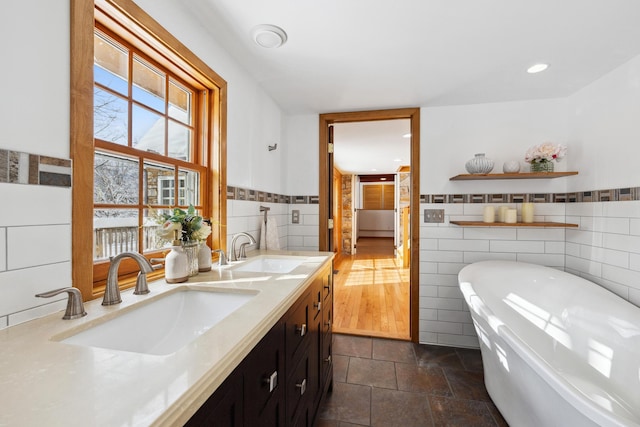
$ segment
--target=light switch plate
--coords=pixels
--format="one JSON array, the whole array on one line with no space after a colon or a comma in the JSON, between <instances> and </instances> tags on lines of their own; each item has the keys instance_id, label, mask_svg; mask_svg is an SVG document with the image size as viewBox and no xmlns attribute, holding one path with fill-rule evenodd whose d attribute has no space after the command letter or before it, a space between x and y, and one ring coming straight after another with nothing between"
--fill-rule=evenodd
<instances>
[{"instance_id":1,"label":"light switch plate","mask_svg":"<svg viewBox=\"0 0 640 427\"><path fill-rule=\"evenodd\" d=\"M444 209L425 209L424 212L424 223L444 223Z\"/></svg>"}]
</instances>

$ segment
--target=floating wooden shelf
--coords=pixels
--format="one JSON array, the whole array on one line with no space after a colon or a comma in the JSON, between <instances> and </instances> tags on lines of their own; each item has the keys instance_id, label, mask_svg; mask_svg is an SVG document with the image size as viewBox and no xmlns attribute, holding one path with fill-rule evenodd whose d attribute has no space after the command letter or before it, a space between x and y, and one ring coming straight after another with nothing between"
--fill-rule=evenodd
<instances>
[{"instance_id":1,"label":"floating wooden shelf","mask_svg":"<svg viewBox=\"0 0 640 427\"><path fill-rule=\"evenodd\" d=\"M578 171L569 171L567 172L534 172L512 173L482 174L460 174L450 178L451 181L460 180L492 180L515 179L549 179L577 175Z\"/></svg>"},{"instance_id":2,"label":"floating wooden shelf","mask_svg":"<svg viewBox=\"0 0 640 427\"><path fill-rule=\"evenodd\" d=\"M516 223L505 223L501 222L487 223L480 221L450 221L450 223L460 226L487 227L554 227L573 228L577 228L578 224L567 223L549 222L542 222L524 223L520 222Z\"/></svg>"}]
</instances>

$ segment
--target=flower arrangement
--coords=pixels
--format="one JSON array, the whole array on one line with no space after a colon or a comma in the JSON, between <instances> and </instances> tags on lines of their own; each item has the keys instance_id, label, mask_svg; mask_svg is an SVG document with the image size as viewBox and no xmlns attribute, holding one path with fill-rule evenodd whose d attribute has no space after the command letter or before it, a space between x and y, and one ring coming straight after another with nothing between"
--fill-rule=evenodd
<instances>
[{"instance_id":1,"label":"flower arrangement","mask_svg":"<svg viewBox=\"0 0 640 427\"><path fill-rule=\"evenodd\" d=\"M530 164L537 163L544 163L554 161L559 161L566 155L567 147L561 144L556 144L549 142L545 142L545 143L535 146L529 148L525 155L525 161Z\"/></svg>"},{"instance_id":2,"label":"flower arrangement","mask_svg":"<svg viewBox=\"0 0 640 427\"><path fill-rule=\"evenodd\" d=\"M179 208L173 208L172 214L164 213L159 213L151 208L149 217L162 226L156 231L157 236L164 241L170 242L174 240L175 232L178 232L179 239L184 242L205 240L211 233L211 227L201 216L197 215L194 206L190 205L186 211Z\"/></svg>"}]
</instances>

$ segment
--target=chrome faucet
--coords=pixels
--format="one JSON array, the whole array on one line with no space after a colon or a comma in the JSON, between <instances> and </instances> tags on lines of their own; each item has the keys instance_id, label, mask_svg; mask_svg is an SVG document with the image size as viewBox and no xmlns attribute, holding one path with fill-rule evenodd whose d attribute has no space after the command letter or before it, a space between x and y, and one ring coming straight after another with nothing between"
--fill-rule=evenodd
<instances>
[{"instance_id":1,"label":"chrome faucet","mask_svg":"<svg viewBox=\"0 0 640 427\"><path fill-rule=\"evenodd\" d=\"M247 243L241 246L240 254L237 256L236 251L235 245L238 238L243 236L249 239L249 244L256 244L257 242L251 234L244 232L240 232L233 236L230 251L231 261L237 261L238 259L242 259L246 258L244 247Z\"/></svg>"},{"instance_id":2,"label":"chrome faucet","mask_svg":"<svg viewBox=\"0 0 640 427\"><path fill-rule=\"evenodd\" d=\"M131 258L138 264L140 271L137 277L135 289L133 293L137 295L150 293L146 279L146 274L155 270L150 262L143 256L136 252L124 252L110 258L110 266L108 272L107 281L104 295L102 305L113 305L121 302L120 292L118 284L118 267L123 258Z\"/></svg>"},{"instance_id":3,"label":"chrome faucet","mask_svg":"<svg viewBox=\"0 0 640 427\"><path fill-rule=\"evenodd\" d=\"M220 255L219 254L218 266L223 266L228 265L227 257L226 256L225 252L221 249L216 249L211 252L215 253L219 253Z\"/></svg>"},{"instance_id":4,"label":"chrome faucet","mask_svg":"<svg viewBox=\"0 0 640 427\"><path fill-rule=\"evenodd\" d=\"M79 318L87 315L83 305L82 295L78 289L73 287L66 287L34 295L37 297L49 298L64 292L68 292L68 298L66 310L63 319L66 320Z\"/></svg>"}]
</instances>

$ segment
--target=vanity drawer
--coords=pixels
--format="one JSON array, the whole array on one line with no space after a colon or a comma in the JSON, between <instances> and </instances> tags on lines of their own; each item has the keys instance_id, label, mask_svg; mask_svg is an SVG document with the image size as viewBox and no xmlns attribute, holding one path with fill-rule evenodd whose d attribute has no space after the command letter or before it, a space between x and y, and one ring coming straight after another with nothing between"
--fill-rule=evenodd
<instances>
[{"instance_id":1,"label":"vanity drawer","mask_svg":"<svg viewBox=\"0 0 640 427\"><path fill-rule=\"evenodd\" d=\"M310 361L308 355L305 355L299 362L293 371L287 381L286 396L286 402L287 424L291 426L298 425L304 425L307 423L300 423L301 417L306 420L309 398L311 394L310 373Z\"/></svg>"},{"instance_id":2,"label":"vanity drawer","mask_svg":"<svg viewBox=\"0 0 640 427\"><path fill-rule=\"evenodd\" d=\"M246 358L243 363L244 371L244 401L248 403L245 406L245 423L249 425L260 425L266 427L284 426L284 394L286 378L284 360L284 322L278 322Z\"/></svg>"},{"instance_id":3,"label":"vanity drawer","mask_svg":"<svg viewBox=\"0 0 640 427\"><path fill-rule=\"evenodd\" d=\"M285 321L286 325L285 334L286 361L287 367L292 366L294 360L298 358L297 353L306 347L309 341L311 293L309 292L299 299L296 305L289 311Z\"/></svg>"}]
</instances>

